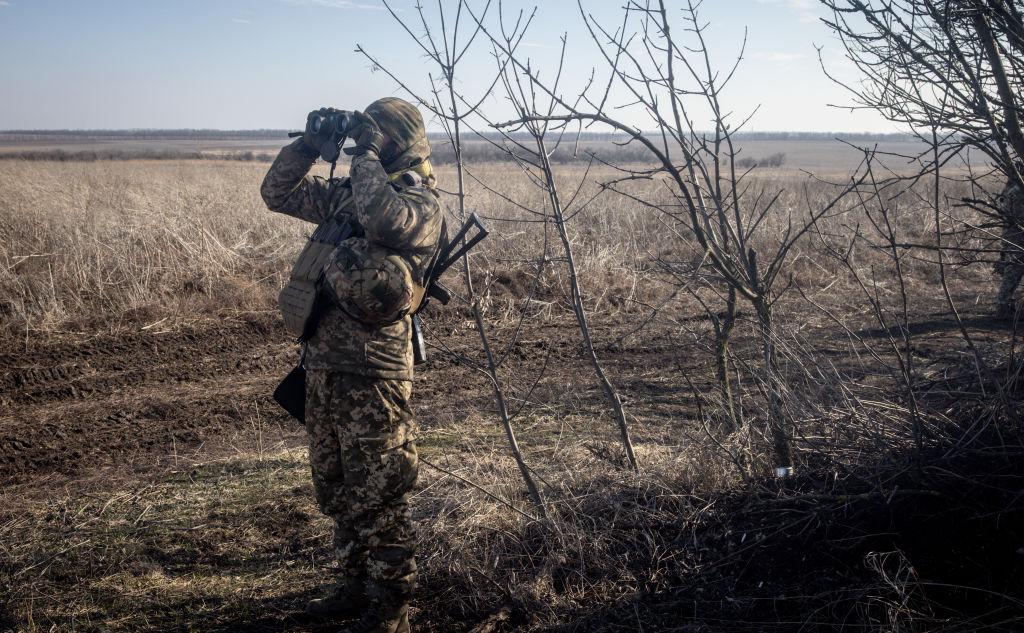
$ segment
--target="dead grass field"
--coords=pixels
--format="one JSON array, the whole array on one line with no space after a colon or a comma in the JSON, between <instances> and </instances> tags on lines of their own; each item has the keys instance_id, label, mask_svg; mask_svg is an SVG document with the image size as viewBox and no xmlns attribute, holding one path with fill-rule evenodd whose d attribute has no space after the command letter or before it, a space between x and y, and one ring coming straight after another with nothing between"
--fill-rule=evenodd
<instances>
[{"instance_id":1,"label":"dead grass field","mask_svg":"<svg viewBox=\"0 0 1024 633\"><path fill-rule=\"evenodd\" d=\"M887 337L853 280L809 238L790 259L791 289L777 306L797 422L800 477L783 489L763 478L746 485L728 455L745 447L763 448L763 412L755 379L742 383L748 432L724 436L713 428L714 374L706 316L692 297L672 295L651 258L693 257L652 213L626 200L604 195L574 218L570 229L600 355L624 398L642 469L627 471L601 391L583 362L557 258L537 273L545 228L470 180L470 207L486 217L494 231L474 260L517 431L555 518L549 523L529 520L467 482L530 512L482 374L455 359L481 357L465 307L427 313L432 360L418 375L415 393L423 456L442 470L425 466L412 503L421 534L421 586L412 620L419 631L608 631L979 630L1019 630L1024 620L1018 575L1024 572L1024 519L1016 492L1002 489L1022 476L1016 437L1004 429L965 425L974 436L1004 433L999 442L952 450L944 420L975 415L982 400L968 386L976 368L947 309L934 265L924 257L905 261L921 404L930 413L926 468L907 468L912 442ZM266 164L168 160L79 163L0 161L0 502L0 631L328 630L301 619L302 605L329 576L329 529L313 505L302 433L276 409L268 394L296 357L274 308L274 298L309 226L266 211L257 192ZM1016 332L987 318L994 280L985 265L950 268L950 290L980 356L998 363ZM796 210L828 198L829 188L790 168L757 175L764 184L785 187L781 209ZM856 262L884 309L898 311L901 298L885 254L864 248ZM543 200L509 165L487 164L470 169L475 177L529 205ZM933 228L930 214L907 195L895 215L906 240L928 240ZM750 377L759 354L750 315L743 315L735 347L738 367ZM824 233L838 236L864 220L851 211L824 220ZM782 214L769 220L766 242L786 224ZM564 167L559 176L572 183L583 168Z\"/></svg>"},{"instance_id":2,"label":"dead grass field","mask_svg":"<svg viewBox=\"0 0 1024 633\"><path fill-rule=\"evenodd\" d=\"M4 241L0 279L0 312L5 325L47 331L98 320L110 323L134 310L181 316L196 309L269 309L308 226L266 211L257 189L267 165L213 161L152 161L82 163L0 161L0 178L5 190L0 205L0 233ZM658 282L647 274L652 256L681 254L680 246L662 224L664 220L634 202L608 194L594 202L571 225L585 283L596 310L638 300L633 291L655 299ZM481 268L492 276L496 295L516 297L524 288L524 266L542 255L542 226L475 182L500 183L498 189L529 206L541 206L544 197L509 165L487 164L470 172L470 205L494 226L496 234L483 245ZM783 169L763 172L757 177L784 190L781 207L799 213L809 204L824 203L832 190L801 173ZM808 247L794 257L794 269L819 278L807 280L811 288L840 280L808 240ZM901 213L906 238L927 239L934 223L922 213ZM562 167L564 183L574 186L584 167ZM987 280L986 272L973 269L966 282ZM452 181L451 169L441 169L441 183ZM841 171L823 171L823 176L842 179ZM783 229L785 217L768 220ZM594 171L590 181L607 175Z\"/></svg>"}]
</instances>

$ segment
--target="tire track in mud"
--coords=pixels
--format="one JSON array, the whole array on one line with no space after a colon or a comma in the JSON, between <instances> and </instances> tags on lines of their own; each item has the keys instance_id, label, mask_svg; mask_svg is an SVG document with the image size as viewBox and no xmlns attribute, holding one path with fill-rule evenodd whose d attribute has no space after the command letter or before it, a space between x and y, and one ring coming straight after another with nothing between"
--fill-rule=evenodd
<instances>
[{"instance_id":1,"label":"tire track in mud","mask_svg":"<svg viewBox=\"0 0 1024 633\"><path fill-rule=\"evenodd\" d=\"M273 385L295 360L295 349L272 315L252 315L240 320L213 321L168 332L139 331L80 340L67 339L40 343L32 350L0 353L0 367L4 368L0 383L0 483L25 482L47 472L77 473L93 467L136 458L145 453L156 455L195 446L213 436L251 427L255 418L284 423L270 397ZM18 344L8 340L0 349L13 350Z\"/></svg>"}]
</instances>

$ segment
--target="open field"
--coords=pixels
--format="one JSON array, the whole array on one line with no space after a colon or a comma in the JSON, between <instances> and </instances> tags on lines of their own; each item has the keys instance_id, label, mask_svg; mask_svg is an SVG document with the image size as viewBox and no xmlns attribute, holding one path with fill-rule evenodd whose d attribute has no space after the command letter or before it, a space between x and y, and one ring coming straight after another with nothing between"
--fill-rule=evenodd
<instances>
[{"instance_id":1,"label":"open field","mask_svg":"<svg viewBox=\"0 0 1024 633\"><path fill-rule=\"evenodd\" d=\"M1024 470L1019 429L995 421L990 397L975 388L980 363L1011 376L1018 332L988 318L994 282L987 264L950 266L948 287L961 321L950 316L932 258L920 253L901 262L908 288L899 289L884 249L860 249L853 267L888 318L899 314L906 291L915 370L914 402L929 434L922 448L914 446L909 402L898 380L897 320L881 324L853 275L825 251L824 241L865 223L862 210L844 206L823 220L821 234L800 242L787 263L788 290L775 306L796 434L798 477L783 486L769 479L764 407L756 366L760 352L752 314L742 310L734 347L745 429L728 435L719 429L711 325L699 302L714 296L676 293L654 262L695 257L655 214L627 199L603 194L572 219L570 231L598 352L626 407L642 470L628 471L606 403L583 358L557 250L541 224L480 184L485 183L529 206L544 201L509 164L470 165L470 207L486 218L494 232L472 260L520 442L551 506L552 522L535 521L506 445L486 377L471 363L482 358L469 310L461 303L426 313L431 359L417 375L415 404L425 465L412 503L420 535L421 588L411 620L420 631L792 631L797 630L1014 631L1024 626L1024 515L1019 492ZM302 605L329 576L329 527L314 506L302 433L268 396L298 354L280 324L273 300L309 227L266 211L257 192L266 164L209 160L61 162L6 160L0 171L0 631L328 630L302 620ZM800 174L800 168L842 174L851 159L822 145L750 145L751 155L786 152L785 167L758 173L757 182L786 190L755 247L768 249L791 214L826 201L834 189ZM902 194L895 219L905 241L928 242L935 222L911 193ZM567 188L584 173L581 164L558 169ZM451 168L440 169L441 188L452 182Z\"/></svg>"}]
</instances>

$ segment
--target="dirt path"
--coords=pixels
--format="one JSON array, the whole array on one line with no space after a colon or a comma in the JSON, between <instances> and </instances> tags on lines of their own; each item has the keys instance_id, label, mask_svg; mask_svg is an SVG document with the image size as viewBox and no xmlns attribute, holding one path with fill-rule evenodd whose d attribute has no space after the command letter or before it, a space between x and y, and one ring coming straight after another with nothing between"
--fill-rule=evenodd
<instances>
[{"instance_id":1,"label":"dirt path","mask_svg":"<svg viewBox=\"0 0 1024 633\"><path fill-rule=\"evenodd\" d=\"M507 631L543 613L533 630L594 630L671 629L682 615L704 626L799 620L805 612L846 614L873 604L874 596L905 599L902 584L892 593L865 564L876 552L900 554L892 564L913 564L943 617L1001 616L1018 605L1020 513L1013 513L1022 463L1005 445L939 460L931 474L942 486L916 480L915 469L900 470L878 493L813 462L787 495L773 490L760 495L689 488L716 475L695 421L696 394L713 393L712 375L696 328L690 341L663 324L611 346L634 323L612 322L594 328L603 361L626 404L635 443L653 459L645 480L614 467L618 440L601 392L581 355L572 323L507 324L492 333L511 412L529 464L560 508L579 549L538 537L529 523L509 522L501 509L449 474L425 468L412 506L422 533L421 586L414 624L433 633L484 627L510 595L528 595L520 582L552 564L543 551L568 551L552 569L543 609L517 607ZM329 526L315 508L301 431L270 401L271 389L294 361L295 350L274 312L185 322L121 334L51 336L28 341L0 338L0 599L0 631L27 622L92 630L317 630L301 619L302 607L324 581L330 560ZM479 342L469 322L454 312L430 323L431 352L431 362L418 372L414 405L423 430L422 455L526 507L484 377L454 357L479 358ZM913 325L923 381L952 380L964 370L957 324L921 314ZM869 388L888 374L850 354L843 333L801 324L800 335L815 342L814 352ZM967 315L974 339L983 350L1004 345L1009 330L977 315ZM884 344L888 334L868 326L855 335ZM735 349L748 357L757 353L752 338L739 338ZM271 451L252 450L265 429ZM957 596L939 595L938 587L957 587ZM478 570L485 569L498 581L482 582ZM982 587L975 597L962 593L963 587Z\"/></svg>"}]
</instances>

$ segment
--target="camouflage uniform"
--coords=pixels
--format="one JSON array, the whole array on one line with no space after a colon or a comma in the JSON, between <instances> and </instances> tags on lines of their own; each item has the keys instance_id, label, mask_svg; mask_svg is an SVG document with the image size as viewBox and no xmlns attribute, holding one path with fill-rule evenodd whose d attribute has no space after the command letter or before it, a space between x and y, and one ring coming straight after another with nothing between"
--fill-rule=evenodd
<instances>
[{"instance_id":1,"label":"camouflage uniform","mask_svg":"<svg viewBox=\"0 0 1024 633\"><path fill-rule=\"evenodd\" d=\"M999 262L996 266L996 271L1002 278L997 297L997 315L1003 318L1012 318L1016 311L1014 294L1024 275L1024 195L1016 184L1008 184L1000 196L999 203L1003 222L1002 249Z\"/></svg>"},{"instance_id":2,"label":"camouflage uniform","mask_svg":"<svg viewBox=\"0 0 1024 633\"><path fill-rule=\"evenodd\" d=\"M414 560L415 538L405 494L415 483L417 472L417 455L413 438L415 426L408 404L412 382L382 379L320 368L308 372L306 418L315 493L320 509L335 521L334 550L338 565L339 586L356 593L365 586L370 598L382 601L406 601L414 590L416 568Z\"/></svg>"},{"instance_id":3,"label":"camouflage uniform","mask_svg":"<svg viewBox=\"0 0 1024 633\"><path fill-rule=\"evenodd\" d=\"M358 592L364 587L370 599L385 604L407 603L415 583L414 534L406 498L416 479L418 462L414 439L416 427L409 406L413 374L410 317L402 313L392 322L370 325L352 317L359 307L345 303L355 284L372 300L381 298L375 284L380 269L398 270L419 284L437 247L443 217L434 189L418 185L395 186L375 152L353 158L349 178L331 180L307 175L318 155L300 139L282 149L265 178L261 191L269 209L318 224L340 209L351 215L356 235L340 244L324 275L334 300L324 309L315 335L308 341L306 413L314 487L319 507L335 521L334 549L339 565L339 587ZM405 292L385 289L383 295ZM374 259L367 264L368 251Z\"/></svg>"}]
</instances>

